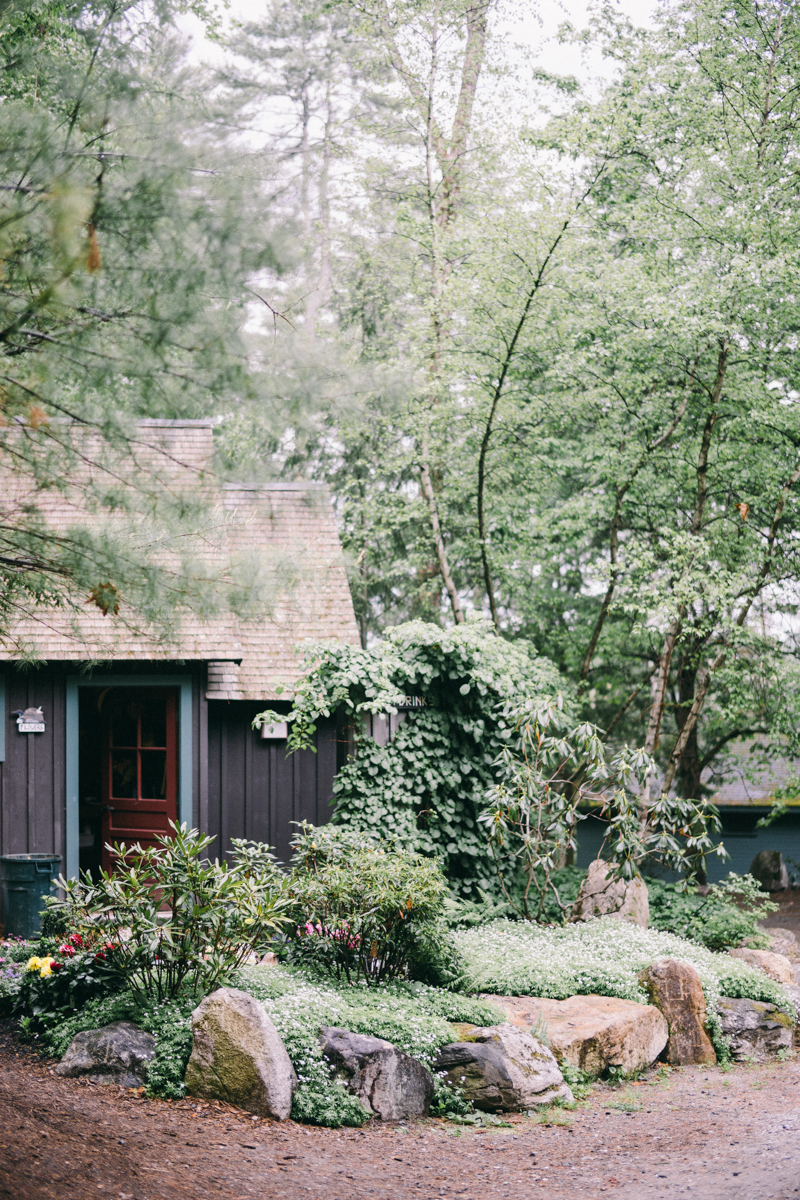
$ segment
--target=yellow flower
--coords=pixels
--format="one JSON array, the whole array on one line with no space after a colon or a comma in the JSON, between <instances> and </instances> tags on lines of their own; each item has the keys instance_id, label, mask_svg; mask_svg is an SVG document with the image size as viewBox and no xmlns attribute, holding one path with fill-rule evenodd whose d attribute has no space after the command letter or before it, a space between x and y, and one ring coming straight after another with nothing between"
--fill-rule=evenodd
<instances>
[{"instance_id":1,"label":"yellow flower","mask_svg":"<svg viewBox=\"0 0 800 1200\"><path fill-rule=\"evenodd\" d=\"M46 957L41 960L41 965L40 976L44 978L52 974L51 964L56 960L52 957Z\"/></svg>"},{"instance_id":2,"label":"yellow flower","mask_svg":"<svg viewBox=\"0 0 800 1200\"><path fill-rule=\"evenodd\" d=\"M31 957L27 964L27 971L33 971L40 970L42 965L42 961L37 957Z\"/></svg>"}]
</instances>

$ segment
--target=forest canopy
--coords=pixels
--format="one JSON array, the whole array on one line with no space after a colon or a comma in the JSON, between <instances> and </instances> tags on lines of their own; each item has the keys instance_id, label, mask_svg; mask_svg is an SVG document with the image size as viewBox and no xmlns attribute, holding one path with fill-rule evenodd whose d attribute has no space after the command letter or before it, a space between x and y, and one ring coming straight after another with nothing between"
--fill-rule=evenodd
<instances>
[{"instance_id":1,"label":"forest canopy","mask_svg":"<svg viewBox=\"0 0 800 1200\"><path fill-rule=\"evenodd\" d=\"M265 0L240 21L194 5L221 49L213 69L189 60L178 26L188 4L39 1L0 9L3 86L2 274L3 416L38 487L58 487L71 453L59 420L86 422L118 451L137 417L213 416L220 476L324 480L334 495L364 647L405 619L455 625L481 613L507 641L524 640L565 679L585 720L657 757L667 786L696 798L731 748L754 738L765 754L798 752L799 317L800 13L788 0L663 0L644 30L606 3L595 4L585 30L563 25L559 39L605 57L602 82L558 72L558 44L526 57L515 48L513 28L523 9L486 0ZM68 588L83 596L110 579L131 608L151 616L166 602L155 565L144 584L131 541L110 547L85 539L42 549L33 508L6 514L0 538L6 606ZM170 524L170 503L143 479L139 503ZM186 567L180 593L187 604L207 586ZM111 487L94 499L109 512L117 502Z\"/></svg>"}]
</instances>

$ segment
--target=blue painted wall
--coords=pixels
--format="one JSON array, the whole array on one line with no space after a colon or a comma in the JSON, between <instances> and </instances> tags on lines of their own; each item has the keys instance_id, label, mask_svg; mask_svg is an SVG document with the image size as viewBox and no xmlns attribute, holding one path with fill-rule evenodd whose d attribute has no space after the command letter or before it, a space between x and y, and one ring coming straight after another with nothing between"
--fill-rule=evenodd
<instances>
[{"instance_id":1,"label":"blue painted wall","mask_svg":"<svg viewBox=\"0 0 800 1200\"><path fill-rule=\"evenodd\" d=\"M768 810L764 808L737 808L720 809L723 828L721 840L731 858L723 861L714 856L708 859L709 882L716 882L732 871L742 874L747 872L755 855L762 850L780 850L796 883L800 884L800 812L789 812L766 829L756 829L757 822ZM599 852L605 832L605 823L590 815L579 824L577 865L586 868ZM795 866L788 860L794 860Z\"/></svg>"}]
</instances>

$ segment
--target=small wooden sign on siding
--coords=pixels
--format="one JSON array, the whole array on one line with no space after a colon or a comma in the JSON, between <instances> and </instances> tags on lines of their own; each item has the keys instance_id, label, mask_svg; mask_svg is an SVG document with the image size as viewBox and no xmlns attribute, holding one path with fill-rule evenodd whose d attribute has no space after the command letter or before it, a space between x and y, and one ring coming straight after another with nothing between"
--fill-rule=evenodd
<instances>
[{"instance_id":1,"label":"small wooden sign on siding","mask_svg":"<svg viewBox=\"0 0 800 1200\"><path fill-rule=\"evenodd\" d=\"M271 725L264 724L261 728L260 735L262 740L283 740L288 738L288 722L278 722Z\"/></svg>"},{"instance_id":2,"label":"small wooden sign on siding","mask_svg":"<svg viewBox=\"0 0 800 1200\"><path fill-rule=\"evenodd\" d=\"M17 710L12 715L16 717L18 730L21 733L40 733L45 732L46 727L42 707L30 707L24 710Z\"/></svg>"}]
</instances>

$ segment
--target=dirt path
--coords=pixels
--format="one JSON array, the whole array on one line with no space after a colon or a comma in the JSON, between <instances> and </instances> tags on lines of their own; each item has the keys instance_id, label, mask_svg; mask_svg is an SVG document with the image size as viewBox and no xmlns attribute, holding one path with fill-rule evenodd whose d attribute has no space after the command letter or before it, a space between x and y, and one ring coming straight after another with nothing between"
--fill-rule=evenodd
<instances>
[{"instance_id":1,"label":"dirt path","mask_svg":"<svg viewBox=\"0 0 800 1200\"><path fill-rule=\"evenodd\" d=\"M145 1100L136 1094L54 1077L47 1066L7 1036L0 1039L0 1198L78 1200L101 1196L124 1200L243 1200L251 1195L270 1200L323 1196L328 1200L437 1200L442 1196L468 1200L590 1199L608 1194L627 1200L654 1200L686 1194L710 1200L792 1200L800 1195L800 1061L730 1070L690 1068L622 1089L601 1088L575 1113L558 1115L570 1125L548 1126L522 1117L509 1129L478 1132L435 1121L338 1131L256 1121L240 1111L219 1106Z\"/></svg>"}]
</instances>

